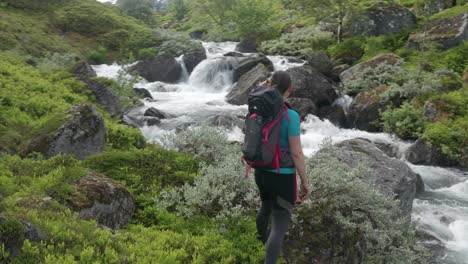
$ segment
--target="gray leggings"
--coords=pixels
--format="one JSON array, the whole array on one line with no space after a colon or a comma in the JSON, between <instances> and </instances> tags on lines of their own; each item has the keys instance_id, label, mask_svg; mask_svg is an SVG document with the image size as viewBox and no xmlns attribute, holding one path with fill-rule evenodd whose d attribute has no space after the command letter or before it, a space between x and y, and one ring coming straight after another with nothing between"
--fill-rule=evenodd
<instances>
[{"instance_id":1,"label":"gray leggings","mask_svg":"<svg viewBox=\"0 0 468 264\"><path fill-rule=\"evenodd\" d=\"M276 264L278 258L282 247L283 241L291 220L291 212L287 202L279 197L278 196L277 201L271 200L263 200L260 210L257 213L256 222L258 237L266 246L265 264ZM271 231L268 230L268 226L271 215Z\"/></svg>"}]
</instances>

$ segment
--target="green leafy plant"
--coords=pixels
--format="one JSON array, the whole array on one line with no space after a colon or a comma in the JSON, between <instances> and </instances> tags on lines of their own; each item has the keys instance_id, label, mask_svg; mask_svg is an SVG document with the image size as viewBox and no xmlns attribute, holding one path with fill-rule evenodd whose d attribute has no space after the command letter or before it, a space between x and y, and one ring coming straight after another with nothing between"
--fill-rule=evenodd
<instances>
[{"instance_id":1,"label":"green leafy plant","mask_svg":"<svg viewBox=\"0 0 468 264\"><path fill-rule=\"evenodd\" d=\"M404 103L400 108L394 109L390 109L382 113L383 126L385 131L389 133L392 133L403 139L415 139L420 137L424 131L426 124L425 120L422 114L421 110L417 109L409 103Z\"/></svg>"}]
</instances>

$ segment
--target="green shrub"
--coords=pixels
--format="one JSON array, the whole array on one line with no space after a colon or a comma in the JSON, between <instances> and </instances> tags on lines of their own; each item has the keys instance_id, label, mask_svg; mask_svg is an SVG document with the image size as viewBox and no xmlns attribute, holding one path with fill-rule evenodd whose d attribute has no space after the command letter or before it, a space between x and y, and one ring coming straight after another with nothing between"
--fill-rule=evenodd
<instances>
[{"instance_id":1,"label":"green shrub","mask_svg":"<svg viewBox=\"0 0 468 264\"><path fill-rule=\"evenodd\" d=\"M114 179L122 182L132 190L137 197L137 202L147 202L163 188L180 185L192 181L198 170L198 162L192 156L171 151L166 150L160 147L150 145L143 149L135 149L126 151L120 150L114 150L105 152L89 158L84 162L85 166L104 174Z\"/></svg>"},{"instance_id":2,"label":"green shrub","mask_svg":"<svg viewBox=\"0 0 468 264\"><path fill-rule=\"evenodd\" d=\"M442 121L434 123L428 124L427 128L424 132L423 137L436 146L440 147L443 153L447 155L451 158L456 160L460 160L466 151L462 146L468 146L468 117L466 114L463 116L461 116L455 119L449 119Z\"/></svg>"},{"instance_id":3,"label":"green shrub","mask_svg":"<svg viewBox=\"0 0 468 264\"><path fill-rule=\"evenodd\" d=\"M329 47L328 51L330 54L332 59L337 62L351 65L360 59L364 54L364 43L363 38L355 37L356 38L347 39L342 42Z\"/></svg>"},{"instance_id":4,"label":"green shrub","mask_svg":"<svg viewBox=\"0 0 468 264\"><path fill-rule=\"evenodd\" d=\"M403 139L415 139L421 136L424 131L426 123L422 114L421 110L417 109L409 103L405 102L400 108L394 109L390 109L382 113L382 116L384 131L388 133L392 133Z\"/></svg>"},{"instance_id":5,"label":"green shrub","mask_svg":"<svg viewBox=\"0 0 468 264\"><path fill-rule=\"evenodd\" d=\"M447 65L447 68L456 72L460 74L463 74L464 69L468 66L468 42L464 42L463 44L447 51L444 55L444 64Z\"/></svg>"},{"instance_id":6,"label":"green shrub","mask_svg":"<svg viewBox=\"0 0 468 264\"><path fill-rule=\"evenodd\" d=\"M159 51L158 49L153 47L154 48L145 48L138 50L137 56L137 60L142 60L150 58L152 58L158 55Z\"/></svg>"},{"instance_id":7,"label":"green shrub","mask_svg":"<svg viewBox=\"0 0 468 264\"><path fill-rule=\"evenodd\" d=\"M281 39L265 41L261 43L260 49L264 54L278 55L303 56L311 54L319 50L326 50L328 46L335 42L332 33L320 31L317 27L304 27L306 28L297 29L290 33L283 34L280 38Z\"/></svg>"},{"instance_id":8,"label":"green shrub","mask_svg":"<svg viewBox=\"0 0 468 264\"><path fill-rule=\"evenodd\" d=\"M67 53L63 54L57 53L53 53L51 54L47 54L44 58L40 59L38 65L37 63L37 67L45 69L65 69L70 67L76 63L78 57L74 54L69 54Z\"/></svg>"},{"instance_id":9,"label":"green shrub","mask_svg":"<svg viewBox=\"0 0 468 264\"><path fill-rule=\"evenodd\" d=\"M9 6L20 9L28 9L38 11L49 11L52 9L69 1L70 0L44 0L39 2L32 0L2 0L1 2L7 3Z\"/></svg>"},{"instance_id":10,"label":"green shrub","mask_svg":"<svg viewBox=\"0 0 468 264\"><path fill-rule=\"evenodd\" d=\"M409 32L403 32L397 34L377 36L375 37L368 37L365 42L364 49L365 54L364 58L372 58L377 55L384 53L392 53L406 46L409 35Z\"/></svg>"},{"instance_id":11,"label":"green shrub","mask_svg":"<svg viewBox=\"0 0 468 264\"><path fill-rule=\"evenodd\" d=\"M88 57L88 61L92 64L102 64L106 62L107 54L107 50L106 48L102 46L90 51L87 56Z\"/></svg>"},{"instance_id":12,"label":"green shrub","mask_svg":"<svg viewBox=\"0 0 468 264\"><path fill-rule=\"evenodd\" d=\"M430 20L434 20L443 18L447 18L455 16L468 12L468 5L464 4L466 5L458 5L455 7L447 9L430 17Z\"/></svg>"},{"instance_id":13,"label":"green shrub","mask_svg":"<svg viewBox=\"0 0 468 264\"><path fill-rule=\"evenodd\" d=\"M112 149L125 150L140 149L145 147L146 141L141 132L137 129L129 127L125 125L117 124L110 122L106 125L107 129L106 142L108 148Z\"/></svg>"}]
</instances>

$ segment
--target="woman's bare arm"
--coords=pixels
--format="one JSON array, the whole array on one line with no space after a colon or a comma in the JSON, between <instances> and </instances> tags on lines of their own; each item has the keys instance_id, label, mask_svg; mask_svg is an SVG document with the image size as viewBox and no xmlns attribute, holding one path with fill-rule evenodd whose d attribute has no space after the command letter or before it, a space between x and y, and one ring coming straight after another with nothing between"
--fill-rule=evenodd
<instances>
[{"instance_id":1,"label":"woman's bare arm","mask_svg":"<svg viewBox=\"0 0 468 264\"><path fill-rule=\"evenodd\" d=\"M292 157L297 171L300 177L301 181L301 196L299 202L300 202L307 198L309 194L309 185L308 180L305 169L305 164L303 152L301 144L300 136L290 136L289 139L289 143Z\"/></svg>"}]
</instances>

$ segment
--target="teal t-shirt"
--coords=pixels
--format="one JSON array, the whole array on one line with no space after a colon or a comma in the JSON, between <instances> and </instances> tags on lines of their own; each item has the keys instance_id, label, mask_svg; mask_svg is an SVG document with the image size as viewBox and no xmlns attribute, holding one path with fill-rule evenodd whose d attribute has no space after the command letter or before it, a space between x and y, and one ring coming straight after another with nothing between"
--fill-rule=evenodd
<instances>
[{"instance_id":1,"label":"teal t-shirt","mask_svg":"<svg viewBox=\"0 0 468 264\"><path fill-rule=\"evenodd\" d=\"M298 113L294 110L288 109L289 122L287 117L283 117L281 121L280 142L280 147L282 151L289 148L289 142L288 138L291 136L300 136L300 118ZM280 168L280 174L292 174L296 172L295 168ZM278 172L274 169L272 170L267 170L273 172Z\"/></svg>"}]
</instances>

